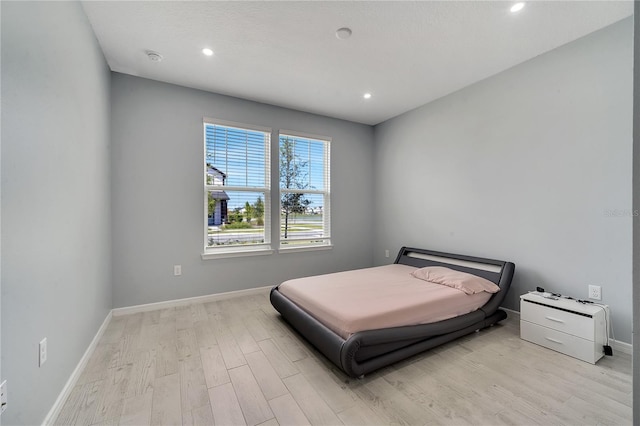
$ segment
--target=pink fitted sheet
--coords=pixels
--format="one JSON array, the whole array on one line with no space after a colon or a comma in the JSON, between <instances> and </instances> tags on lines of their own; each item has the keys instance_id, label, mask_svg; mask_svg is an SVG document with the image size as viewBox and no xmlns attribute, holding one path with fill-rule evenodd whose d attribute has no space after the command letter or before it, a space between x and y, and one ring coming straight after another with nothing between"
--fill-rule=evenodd
<instances>
[{"instance_id":1,"label":"pink fitted sheet","mask_svg":"<svg viewBox=\"0 0 640 426\"><path fill-rule=\"evenodd\" d=\"M383 266L295 279L284 282L279 287L279 291L285 296L337 334L346 339L352 334L361 331L393 327L431 323L451 318L477 310L489 300L491 294L485 292L469 295L457 289L415 278L409 274L417 268L399 264Z\"/></svg>"}]
</instances>

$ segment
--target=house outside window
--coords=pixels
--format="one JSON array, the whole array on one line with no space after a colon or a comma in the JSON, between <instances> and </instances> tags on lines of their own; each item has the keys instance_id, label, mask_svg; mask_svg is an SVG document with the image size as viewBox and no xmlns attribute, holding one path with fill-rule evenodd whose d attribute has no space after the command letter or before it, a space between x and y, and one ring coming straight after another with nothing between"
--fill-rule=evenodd
<instances>
[{"instance_id":1,"label":"house outside window","mask_svg":"<svg viewBox=\"0 0 640 426\"><path fill-rule=\"evenodd\" d=\"M205 118L204 123L204 147L205 151L204 174L205 237L203 258L215 257L219 254L231 253L266 254L271 253L270 210L271 201L270 178L270 145L271 129Z\"/></svg>"},{"instance_id":2,"label":"house outside window","mask_svg":"<svg viewBox=\"0 0 640 426\"><path fill-rule=\"evenodd\" d=\"M214 191L208 191L208 226L220 226L227 223L227 201L230 199L225 191ZM216 185L223 186L225 185L226 175L214 167L207 163L207 185Z\"/></svg>"},{"instance_id":3,"label":"house outside window","mask_svg":"<svg viewBox=\"0 0 640 426\"><path fill-rule=\"evenodd\" d=\"M280 131L279 139L280 218L280 249L317 248L331 246L330 221L330 139L322 137L287 131Z\"/></svg>"}]
</instances>

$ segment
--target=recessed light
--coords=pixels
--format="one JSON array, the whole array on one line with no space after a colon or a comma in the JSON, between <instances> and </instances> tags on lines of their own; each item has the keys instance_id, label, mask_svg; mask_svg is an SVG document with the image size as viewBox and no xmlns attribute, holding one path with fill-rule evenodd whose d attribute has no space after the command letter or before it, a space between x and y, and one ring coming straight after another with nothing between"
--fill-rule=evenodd
<instances>
[{"instance_id":1,"label":"recessed light","mask_svg":"<svg viewBox=\"0 0 640 426\"><path fill-rule=\"evenodd\" d=\"M352 34L352 30L350 28L344 27L338 29L335 34L338 39L345 39L349 38Z\"/></svg>"},{"instance_id":2,"label":"recessed light","mask_svg":"<svg viewBox=\"0 0 640 426\"><path fill-rule=\"evenodd\" d=\"M208 48L203 48L202 51L203 54L207 56L213 56L214 53L213 50L212 50Z\"/></svg>"},{"instance_id":3,"label":"recessed light","mask_svg":"<svg viewBox=\"0 0 640 426\"><path fill-rule=\"evenodd\" d=\"M510 9L511 13L515 13L523 9L525 5L525 3L523 2L517 2L519 3L515 3Z\"/></svg>"},{"instance_id":4,"label":"recessed light","mask_svg":"<svg viewBox=\"0 0 640 426\"><path fill-rule=\"evenodd\" d=\"M363 96L364 99L370 99L372 96L372 94L370 93L365 93Z\"/></svg>"}]
</instances>

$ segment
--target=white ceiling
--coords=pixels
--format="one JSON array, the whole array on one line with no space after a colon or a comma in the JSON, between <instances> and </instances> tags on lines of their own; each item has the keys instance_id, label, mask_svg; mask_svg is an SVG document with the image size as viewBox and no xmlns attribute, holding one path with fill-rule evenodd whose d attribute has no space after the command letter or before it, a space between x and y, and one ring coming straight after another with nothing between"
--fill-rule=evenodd
<instances>
[{"instance_id":1,"label":"white ceiling","mask_svg":"<svg viewBox=\"0 0 640 426\"><path fill-rule=\"evenodd\" d=\"M416 2L308 1L299 2L137 1L85 1L83 6L110 67L114 71L367 124L376 124L481 80L631 15L634 1L531 1L517 14L510 13L511 1L420 1ZM354 34L347 40L338 39L334 32L341 27L350 27ZM163 62L151 62L146 55L147 50L157 51L164 56ZM206 58L200 51L209 46L216 54ZM365 91L374 94L370 100L362 99Z\"/></svg>"}]
</instances>

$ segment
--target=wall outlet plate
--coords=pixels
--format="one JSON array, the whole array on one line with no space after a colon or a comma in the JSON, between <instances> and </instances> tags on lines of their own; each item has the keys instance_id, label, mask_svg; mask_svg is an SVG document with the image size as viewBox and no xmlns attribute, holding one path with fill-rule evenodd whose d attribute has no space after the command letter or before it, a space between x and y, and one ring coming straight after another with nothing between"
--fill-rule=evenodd
<instances>
[{"instance_id":1,"label":"wall outlet plate","mask_svg":"<svg viewBox=\"0 0 640 426\"><path fill-rule=\"evenodd\" d=\"M45 338L40 341L39 346L39 365L40 367L46 362L47 358L47 338Z\"/></svg>"},{"instance_id":2,"label":"wall outlet plate","mask_svg":"<svg viewBox=\"0 0 640 426\"><path fill-rule=\"evenodd\" d=\"M601 300L601 286L590 285L588 286L589 292L588 298L590 299L597 300Z\"/></svg>"},{"instance_id":3,"label":"wall outlet plate","mask_svg":"<svg viewBox=\"0 0 640 426\"><path fill-rule=\"evenodd\" d=\"M174 270L174 276L180 276L182 273L181 265L175 265L173 266Z\"/></svg>"}]
</instances>

